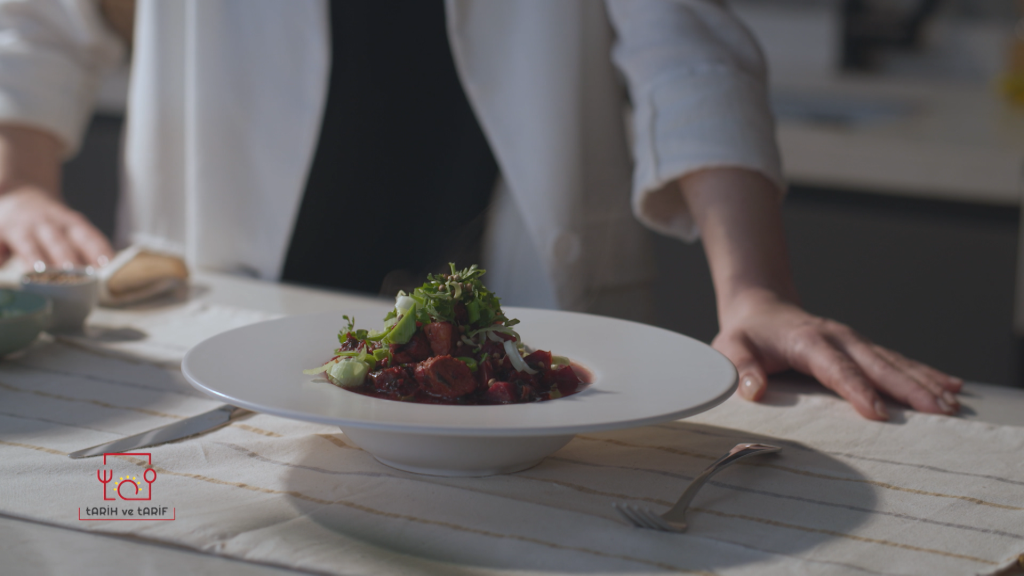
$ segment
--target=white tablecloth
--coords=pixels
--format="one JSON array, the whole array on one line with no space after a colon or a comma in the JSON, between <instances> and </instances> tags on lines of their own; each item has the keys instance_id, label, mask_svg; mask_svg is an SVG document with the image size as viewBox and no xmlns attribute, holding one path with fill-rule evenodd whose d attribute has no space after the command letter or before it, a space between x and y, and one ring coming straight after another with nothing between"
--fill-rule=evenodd
<instances>
[{"instance_id":1,"label":"white tablecloth","mask_svg":"<svg viewBox=\"0 0 1024 576\"><path fill-rule=\"evenodd\" d=\"M110 469L115 477L144 477L145 457L70 460L69 452L203 412L219 404L196 395L173 366L186 348L206 335L269 316L262 313L216 305L195 303L144 312L109 312L93 317L93 339L42 341L26 353L0 362L0 514L81 530L118 534L260 563L331 574L454 573L625 573L671 571L722 574L969 574L994 572L1024 553L1024 429L892 410L892 423L864 422L843 402L830 396L774 391L762 405L734 399L696 418L630 430L583 435L533 469L512 475L473 479L418 476L385 467L347 440L336 428L262 415L248 416L209 434L148 449L157 478L145 507L169 508L175 520L90 520L87 508L126 504L103 500L97 469ZM762 441L784 446L781 455L747 460L717 476L693 502L686 535L665 534L627 527L613 512L612 502L630 502L662 510L677 498L686 482L730 447L740 441Z\"/></svg>"}]
</instances>

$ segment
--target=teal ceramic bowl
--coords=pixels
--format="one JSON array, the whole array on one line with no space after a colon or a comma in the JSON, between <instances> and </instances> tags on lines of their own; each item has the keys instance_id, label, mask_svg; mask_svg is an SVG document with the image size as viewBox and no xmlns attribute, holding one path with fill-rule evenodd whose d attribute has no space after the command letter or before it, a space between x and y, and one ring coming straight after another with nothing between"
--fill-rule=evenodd
<instances>
[{"instance_id":1,"label":"teal ceramic bowl","mask_svg":"<svg viewBox=\"0 0 1024 576\"><path fill-rule=\"evenodd\" d=\"M49 298L33 293L4 289L0 289L0 355L8 354L21 349L32 343L43 329L48 328L52 317L52 303Z\"/></svg>"}]
</instances>

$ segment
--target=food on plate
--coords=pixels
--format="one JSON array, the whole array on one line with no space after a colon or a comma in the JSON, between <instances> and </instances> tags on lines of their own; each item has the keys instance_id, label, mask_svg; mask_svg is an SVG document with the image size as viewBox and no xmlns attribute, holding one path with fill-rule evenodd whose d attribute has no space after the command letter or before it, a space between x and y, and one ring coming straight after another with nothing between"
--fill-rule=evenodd
<instances>
[{"instance_id":1,"label":"food on plate","mask_svg":"<svg viewBox=\"0 0 1024 576\"><path fill-rule=\"evenodd\" d=\"M528 351L514 328L518 320L506 318L500 307L499 299L484 286L480 279L486 272L475 265L459 271L451 264L451 274L428 275L428 281L410 294L398 292L395 307L385 316L383 330L356 329L355 318L343 317L349 324L338 333L340 345L332 359L320 367L304 371L308 374L324 374L331 383L357 393L386 399L437 404L472 405L512 404L549 400L577 393L586 383L580 377L586 373L567 359L542 350Z\"/></svg>"}]
</instances>

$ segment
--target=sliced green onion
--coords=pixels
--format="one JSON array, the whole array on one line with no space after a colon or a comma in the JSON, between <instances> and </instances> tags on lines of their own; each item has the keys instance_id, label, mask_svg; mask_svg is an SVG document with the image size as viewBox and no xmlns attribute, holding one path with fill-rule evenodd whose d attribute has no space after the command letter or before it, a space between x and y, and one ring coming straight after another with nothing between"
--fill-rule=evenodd
<instances>
[{"instance_id":1,"label":"sliced green onion","mask_svg":"<svg viewBox=\"0 0 1024 576\"><path fill-rule=\"evenodd\" d=\"M530 374L537 374L538 371L528 366L520 354L513 341L507 340L503 342L503 346L508 357L513 366L516 370Z\"/></svg>"},{"instance_id":2,"label":"sliced green onion","mask_svg":"<svg viewBox=\"0 0 1024 576\"><path fill-rule=\"evenodd\" d=\"M331 366L327 371L328 379L337 386L348 388L354 387L362 385L369 370L369 366L365 363L355 359L348 358L340 361Z\"/></svg>"},{"instance_id":3,"label":"sliced green onion","mask_svg":"<svg viewBox=\"0 0 1024 576\"><path fill-rule=\"evenodd\" d=\"M403 316L399 321L385 337L384 340L389 343L404 344L408 343L415 333L416 327L415 314L410 313Z\"/></svg>"},{"instance_id":4,"label":"sliced green onion","mask_svg":"<svg viewBox=\"0 0 1024 576\"><path fill-rule=\"evenodd\" d=\"M303 374L310 375L316 375L322 373L326 371L333 365L339 361L337 360L332 360L317 368L308 369L302 370Z\"/></svg>"},{"instance_id":5,"label":"sliced green onion","mask_svg":"<svg viewBox=\"0 0 1024 576\"><path fill-rule=\"evenodd\" d=\"M569 358L563 356L551 355L551 367L554 368L557 366L567 366L571 364L571 362Z\"/></svg>"},{"instance_id":6,"label":"sliced green onion","mask_svg":"<svg viewBox=\"0 0 1024 576\"><path fill-rule=\"evenodd\" d=\"M396 302L395 309L399 315L403 315L407 313L416 306L416 301L412 298L404 294L404 292L399 292L399 294L396 298Z\"/></svg>"}]
</instances>

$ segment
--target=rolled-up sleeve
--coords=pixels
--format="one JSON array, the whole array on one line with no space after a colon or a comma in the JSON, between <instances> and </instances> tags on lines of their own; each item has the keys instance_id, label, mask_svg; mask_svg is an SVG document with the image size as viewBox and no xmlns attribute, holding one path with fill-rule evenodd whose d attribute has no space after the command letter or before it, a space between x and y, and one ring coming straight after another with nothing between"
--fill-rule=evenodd
<instances>
[{"instance_id":1,"label":"rolled-up sleeve","mask_svg":"<svg viewBox=\"0 0 1024 576\"><path fill-rule=\"evenodd\" d=\"M63 141L66 155L71 156L78 148L93 106L101 74L124 59L125 46L105 25L95 0L0 0L0 122L18 124L49 131Z\"/></svg>"},{"instance_id":2,"label":"rolled-up sleeve","mask_svg":"<svg viewBox=\"0 0 1024 576\"><path fill-rule=\"evenodd\" d=\"M639 220L654 230L686 240L694 240L699 233L680 191L672 184L680 177L699 170L718 167L737 167L759 172L776 184L781 198L785 188L768 97L765 62L754 37L722 3L711 0L606 0L617 38L612 57L627 81L633 108L634 159L633 208Z\"/></svg>"}]
</instances>

